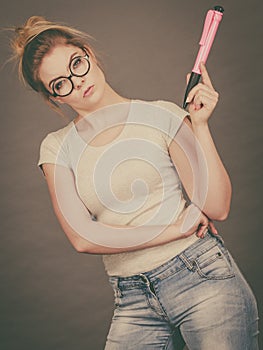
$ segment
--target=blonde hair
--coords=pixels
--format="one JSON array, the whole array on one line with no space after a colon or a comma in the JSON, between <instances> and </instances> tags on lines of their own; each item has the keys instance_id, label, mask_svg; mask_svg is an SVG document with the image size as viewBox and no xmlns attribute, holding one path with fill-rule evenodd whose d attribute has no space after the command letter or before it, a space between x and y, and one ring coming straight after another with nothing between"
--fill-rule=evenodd
<instances>
[{"instance_id":1,"label":"blonde hair","mask_svg":"<svg viewBox=\"0 0 263 350\"><path fill-rule=\"evenodd\" d=\"M18 59L18 71L19 77L24 83L29 85L34 90L40 93L48 104L61 115L60 106L51 99L49 91L47 90L39 77L39 68L43 58L51 49L60 44L71 45L81 48L85 48L88 52L90 56L96 60L95 54L89 43L92 38L91 36L74 28L57 23L47 21L44 17L38 16L31 16L23 26L15 28L15 36L11 41L11 45L14 54L13 58Z\"/></svg>"}]
</instances>

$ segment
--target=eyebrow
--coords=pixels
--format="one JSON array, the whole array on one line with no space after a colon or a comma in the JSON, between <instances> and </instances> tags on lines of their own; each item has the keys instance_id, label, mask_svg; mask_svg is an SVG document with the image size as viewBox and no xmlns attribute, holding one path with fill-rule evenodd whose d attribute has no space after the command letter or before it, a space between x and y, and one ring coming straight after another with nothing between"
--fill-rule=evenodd
<instances>
[{"instance_id":1,"label":"eyebrow","mask_svg":"<svg viewBox=\"0 0 263 350\"><path fill-rule=\"evenodd\" d=\"M71 57L70 55L68 66L69 66L73 58L78 52L73 52L75 53L71 54ZM51 87L51 84L56 80L61 77L62 77L64 76L60 76L58 77L53 79L49 82L48 86Z\"/></svg>"}]
</instances>

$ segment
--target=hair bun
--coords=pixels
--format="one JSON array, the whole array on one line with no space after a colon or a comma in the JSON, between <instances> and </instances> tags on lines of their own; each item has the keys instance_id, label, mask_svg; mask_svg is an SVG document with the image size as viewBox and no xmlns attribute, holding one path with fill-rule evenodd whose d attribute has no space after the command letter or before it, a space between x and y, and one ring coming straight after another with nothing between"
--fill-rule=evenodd
<instances>
[{"instance_id":1,"label":"hair bun","mask_svg":"<svg viewBox=\"0 0 263 350\"><path fill-rule=\"evenodd\" d=\"M14 51L15 55L21 57L23 54L25 46L38 34L39 30L39 28L50 23L45 18L41 16L32 16L27 20L23 26L16 27L15 30L16 35L12 42L12 47Z\"/></svg>"},{"instance_id":2,"label":"hair bun","mask_svg":"<svg viewBox=\"0 0 263 350\"><path fill-rule=\"evenodd\" d=\"M25 27L32 27L36 25L40 25L39 24L43 25L43 23L47 23L46 19L44 17L40 16L32 16L29 18L28 19L25 24Z\"/></svg>"}]
</instances>

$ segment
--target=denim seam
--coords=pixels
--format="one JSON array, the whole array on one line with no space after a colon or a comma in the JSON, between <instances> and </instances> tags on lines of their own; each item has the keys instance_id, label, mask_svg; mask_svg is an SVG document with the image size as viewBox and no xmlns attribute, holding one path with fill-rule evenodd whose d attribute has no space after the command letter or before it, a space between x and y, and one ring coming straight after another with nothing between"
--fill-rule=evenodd
<instances>
[{"instance_id":1,"label":"denim seam","mask_svg":"<svg viewBox=\"0 0 263 350\"><path fill-rule=\"evenodd\" d=\"M203 255L204 254L201 254L193 260L191 260L186 256L184 254L180 254L180 256L179 256L189 270L193 272L197 271L197 272L201 277L206 279L209 280L222 280L231 278L235 276L233 272L224 275L218 276L213 275L211 277L202 272L202 268L208 266L213 262L220 258L221 259L223 259L225 263L228 268L229 272L231 272L231 265L228 260L227 260L223 251L221 251L220 247L217 246L222 255L222 257L214 257L214 259L210 258L209 261L209 265L207 261L206 264L201 268L199 263L197 259ZM209 248L212 249L213 247Z\"/></svg>"},{"instance_id":2,"label":"denim seam","mask_svg":"<svg viewBox=\"0 0 263 350\"><path fill-rule=\"evenodd\" d=\"M180 267L182 268L171 268L167 271L165 271L159 274L161 275L159 277L158 275L154 278L157 280L161 281L165 279L178 273L184 269L185 269L185 266Z\"/></svg>"},{"instance_id":3,"label":"denim seam","mask_svg":"<svg viewBox=\"0 0 263 350\"><path fill-rule=\"evenodd\" d=\"M171 322L166 309L162 303L160 299L160 293L158 285L158 281L156 279L156 285L154 287L156 295L156 298L158 298L158 301L163 311L166 316L166 322L167 320L172 327L174 325ZM173 332L175 332L174 330Z\"/></svg>"},{"instance_id":4,"label":"denim seam","mask_svg":"<svg viewBox=\"0 0 263 350\"><path fill-rule=\"evenodd\" d=\"M214 256L209 259L207 259L204 263L203 261L202 268L203 268L208 266L215 261L219 260L224 259L223 256L224 255L220 252L218 252L218 253L214 255Z\"/></svg>"},{"instance_id":5,"label":"denim seam","mask_svg":"<svg viewBox=\"0 0 263 350\"><path fill-rule=\"evenodd\" d=\"M144 287L143 290L144 293L148 304L151 309L166 321L168 321L168 317L164 309L156 292L156 290L154 286L153 286L153 282L152 282L144 275L142 274L140 275L144 281L145 285L145 289ZM160 309L160 313L158 310L151 302L149 298L149 293L151 296L151 298L153 298L157 304L159 309Z\"/></svg>"},{"instance_id":6,"label":"denim seam","mask_svg":"<svg viewBox=\"0 0 263 350\"><path fill-rule=\"evenodd\" d=\"M230 260L227 258L228 252L226 249L225 252L221 249L219 245L217 245L217 247L219 251L222 255L219 257L218 255L218 258L223 259L225 263L229 270L229 273L224 275L219 276L215 276L215 275L210 277L203 273L201 268L199 264L198 263L197 258L194 263L196 267L198 273L201 277L206 279L209 280L223 280L235 277L235 275L232 269L232 266ZM209 260L210 264L215 261L217 260L215 259L211 259ZM203 268L209 265L207 262L202 268Z\"/></svg>"},{"instance_id":7,"label":"denim seam","mask_svg":"<svg viewBox=\"0 0 263 350\"><path fill-rule=\"evenodd\" d=\"M213 243L208 245L210 246L204 247L202 248L204 249L199 249L198 252L198 254L188 254L187 250L181 253L188 259L191 260L192 255L194 255L194 256L193 260L192 261L196 259L203 255L203 254L207 252L214 247L218 245L218 243L216 242L212 242L214 243L210 242Z\"/></svg>"},{"instance_id":8,"label":"denim seam","mask_svg":"<svg viewBox=\"0 0 263 350\"><path fill-rule=\"evenodd\" d=\"M223 255L223 256L227 261L230 267L232 267L232 265L228 250L223 244L222 246L218 246L218 248Z\"/></svg>"},{"instance_id":9,"label":"denim seam","mask_svg":"<svg viewBox=\"0 0 263 350\"><path fill-rule=\"evenodd\" d=\"M193 271L195 270L195 266L194 261L193 261L189 259L183 254L183 253L179 255L179 257L185 265L186 266L188 270Z\"/></svg>"},{"instance_id":10,"label":"denim seam","mask_svg":"<svg viewBox=\"0 0 263 350\"><path fill-rule=\"evenodd\" d=\"M196 267L196 270L200 276L201 277L207 280L222 280L229 279L235 277L235 275L234 274L230 274L219 276L212 276L210 277L203 273L201 269L198 265L199 264L195 263Z\"/></svg>"},{"instance_id":11,"label":"denim seam","mask_svg":"<svg viewBox=\"0 0 263 350\"><path fill-rule=\"evenodd\" d=\"M175 333L175 331L173 331L171 335L170 333L170 335L167 339L167 341L163 348L163 350L166 350L168 346L170 341L174 335Z\"/></svg>"},{"instance_id":12,"label":"denim seam","mask_svg":"<svg viewBox=\"0 0 263 350\"><path fill-rule=\"evenodd\" d=\"M157 302L159 306L160 311L155 307L154 306L149 299L148 293L149 293L147 289L144 289L143 292L144 292L147 303L150 309L154 312L161 318L167 322L168 320L168 318L161 305L158 298L150 291L150 293L151 297L155 299Z\"/></svg>"}]
</instances>

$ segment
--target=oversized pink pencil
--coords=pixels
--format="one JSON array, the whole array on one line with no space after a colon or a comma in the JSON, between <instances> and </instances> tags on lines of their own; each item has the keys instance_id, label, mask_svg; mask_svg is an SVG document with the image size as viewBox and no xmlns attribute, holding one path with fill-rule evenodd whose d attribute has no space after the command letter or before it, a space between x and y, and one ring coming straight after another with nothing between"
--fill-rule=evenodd
<instances>
[{"instance_id":1,"label":"oversized pink pencil","mask_svg":"<svg viewBox=\"0 0 263 350\"><path fill-rule=\"evenodd\" d=\"M200 47L190 78L186 90L183 104L183 108L187 107L186 99L191 89L196 85L197 85L201 77L200 64L202 62L206 63L208 56L216 34L219 24L222 19L223 14L224 10L222 6L215 6L213 9L208 11L206 17L203 30L202 36L199 43Z\"/></svg>"}]
</instances>

